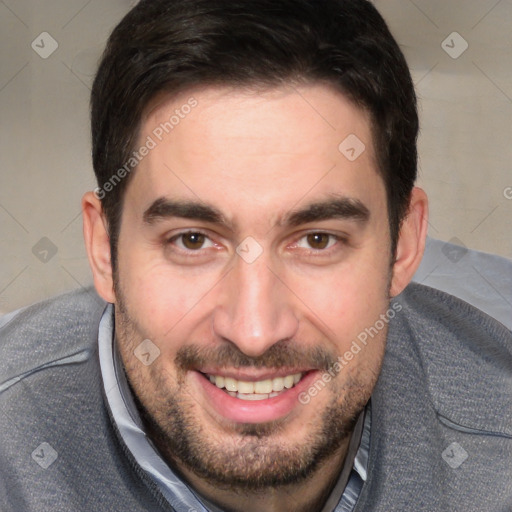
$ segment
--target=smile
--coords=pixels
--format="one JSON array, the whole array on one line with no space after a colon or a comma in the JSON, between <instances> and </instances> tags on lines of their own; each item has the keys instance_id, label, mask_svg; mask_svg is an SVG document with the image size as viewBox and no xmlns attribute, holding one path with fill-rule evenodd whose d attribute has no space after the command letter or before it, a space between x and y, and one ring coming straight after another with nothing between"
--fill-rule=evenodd
<instances>
[{"instance_id":1,"label":"smile","mask_svg":"<svg viewBox=\"0 0 512 512\"><path fill-rule=\"evenodd\" d=\"M292 388L300 382L304 374L302 372L281 377L270 378L258 381L245 381L219 375L206 375L210 382L227 393L232 397L244 400L264 400L278 396L287 390Z\"/></svg>"},{"instance_id":2,"label":"smile","mask_svg":"<svg viewBox=\"0 0 512 512\"><path fill-rule=\"evenodd\" d=\"M293 414L297 414L304 409L298 399L299 394L305 390L319 376L319 371L305 368L271 369L264 370L256 369L235 369L204 368L191 372L190 377L196 383L199 394L204 397L203 406L212 413L222 419L237 423L260 423L277 420Z\"/></svg>"}]
</instances>

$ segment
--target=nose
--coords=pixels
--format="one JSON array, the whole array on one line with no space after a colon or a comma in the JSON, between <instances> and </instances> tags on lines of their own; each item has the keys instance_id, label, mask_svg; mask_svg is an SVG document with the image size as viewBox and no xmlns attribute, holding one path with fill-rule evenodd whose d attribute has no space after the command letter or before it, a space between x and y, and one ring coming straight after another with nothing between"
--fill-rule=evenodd
<instances>
[{"instance_id":1,"label":"nose","mask_svg":"<svg viewBox=\"0 0 512 512\"><path fill-rule=\"evenodd\" d=\"M221 293L218 297L219 301L214 313L213 324L215 335L234 344L245 354L252 357L260 356L273 345L277 342L292 338L296 334L299 323L293 307L293 294L276 272L271 269L266 258L262 255L255 262L249 263L237 256L234 266L223 281Z\"/></svg>"}]
</instances>

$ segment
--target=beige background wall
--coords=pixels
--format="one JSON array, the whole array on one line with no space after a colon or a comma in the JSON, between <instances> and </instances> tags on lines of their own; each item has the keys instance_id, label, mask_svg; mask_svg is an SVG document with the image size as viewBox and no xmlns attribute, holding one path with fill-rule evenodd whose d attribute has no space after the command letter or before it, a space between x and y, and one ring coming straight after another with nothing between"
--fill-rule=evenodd
<instances>
[{"instance_id":1,"label":"beige background wall","mask_svg":"<svg viewBox=\"0 0 512 512\"><path fill-rule=\"evenodd\" d=\"M96 63L109 32L134 3L120 0L0 0L0 293L0 314L52 295L92 283L82 241L80 199L83 192L94 187L90 156L88 117L88 97ZM429 194L431 202L430 236L512 258L512 0L375 0L408 58L421 102L422 135L420 141L421 165L421 184Z\"/></svg>"}]
</instances>

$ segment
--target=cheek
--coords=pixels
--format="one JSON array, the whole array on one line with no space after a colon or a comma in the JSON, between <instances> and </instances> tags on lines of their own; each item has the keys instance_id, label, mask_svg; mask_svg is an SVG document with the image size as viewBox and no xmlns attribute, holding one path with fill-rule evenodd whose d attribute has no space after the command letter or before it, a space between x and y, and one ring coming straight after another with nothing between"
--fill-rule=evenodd
<instances>
[{"instance_id":1,"label":"cheek","mask_svg":"<svg viewBox=\"0 0 512 512\"><path fill-rule=\"evenodd\" d=\"M320 329L330 338L334 337L344 344L349 343L361 332L375 324L381 314L385 312L389 304L388 293L389 272L385 262L366 262L362 257L356 262L347 263L334 270L329 270L304 281L297 279L291 287L296 290L304 305L303 310Z\"/></svg>"},{"instance_id":2,"label":"cheek","mask_svg":"<svg viewBox=\"0 0 512 512\"><path fill-rule=\"evenodd\" d=\"M144 264L143 257L139 261L134 257L126 258L120 269L120 280L122 284L122 292L132 316L136 319L141 331L150 339L166 341L170 338L183 338L192 325L205 324L200 320L206 316L212 307L211 297L215 295L215 287L219 280L217 275L205 275L192 277L175 270L165 263L158 263ZM166 342L165 346L170 345Z\"/></svg>"}]
</instances>

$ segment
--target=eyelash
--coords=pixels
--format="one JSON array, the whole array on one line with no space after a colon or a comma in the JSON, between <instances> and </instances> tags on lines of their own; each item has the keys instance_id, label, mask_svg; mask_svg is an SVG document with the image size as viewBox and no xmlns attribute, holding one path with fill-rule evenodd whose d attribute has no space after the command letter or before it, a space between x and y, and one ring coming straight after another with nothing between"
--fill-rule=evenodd
<instances>
[{"instance_id":1,"label":"eyelash","mask_svg":"<svg viewBox=\"0 0 512 512\"><path fill-rule=\"evenodd\" d=\"M175 242L185 236L191 234L204 236L208 240L215 245L210 236L204 232L197 230L189 230L187 231L178 233L174 235L166 240L166 245L175 245ZM196 250L189 249L183 248L178 247L178 250L188 255L194 255L194 253L200 253L203 248Z\"/></svg>"},{"instance_id":2,"label":"eyelash","mask_svg":"<svg viewBox=\"0 0 512 512\"><path fill-rule=\"evenodd\" d=\"M324 235L329 237L329 243L334 240L333 244L324 249L317 249L311 248L307 249L303 249L308 255L315 256L326 256L338 249L339 244L344 245L348 245L348 238L344 236L336 235L332 233L321 231L311 231L300 236L292 245L292 247L296 247L300 241L312 235ZM166 240L166 245L175 245L176 241L189 234L199 235L203 236L215 246L216 245L208 234L199 230L190 230L176 234ZM177 247L177 250L188 256L200 256L202 252L205 248L202 247L196 250Z\"/></svg>"}]
</instances>

